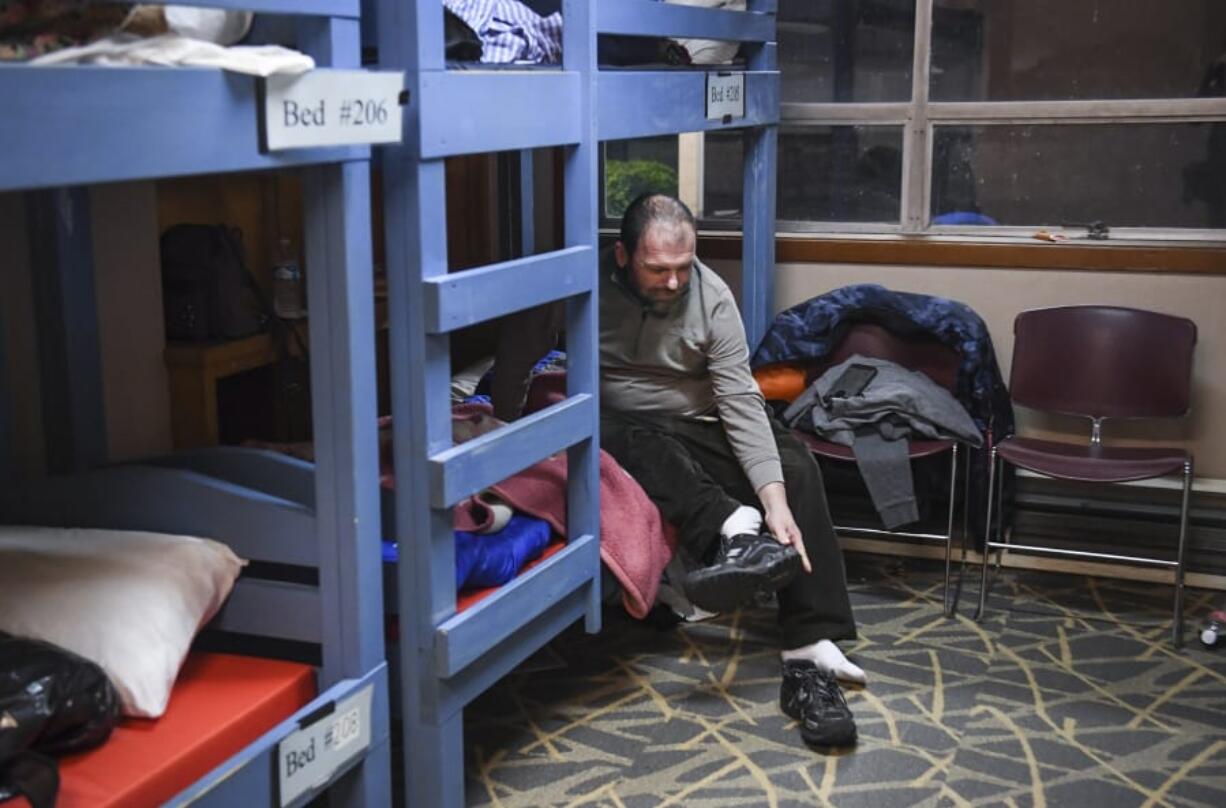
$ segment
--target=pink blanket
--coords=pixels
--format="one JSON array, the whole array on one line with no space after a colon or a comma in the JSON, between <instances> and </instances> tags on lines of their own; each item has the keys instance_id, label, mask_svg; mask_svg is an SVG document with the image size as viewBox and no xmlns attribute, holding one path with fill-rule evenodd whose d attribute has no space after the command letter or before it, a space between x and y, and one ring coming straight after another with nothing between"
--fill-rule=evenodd
<instances>
[{"instance_id":1,"label":"pink blanket","mask_svg":"<svg viewBox=\"0 0 1226 808\"><path fill-rule=\"evenodd\" d=\"M622 585L624 607L633 616L642 620L654 603L663 571L671 559L676 545L676 529L663 521L658 510L640 486L612 457L602 450L600 454L600 551L602 560ZM517 510L545 520L561 535L566 536L566 486L567 460L564 452L544 460L491 487L491 491ZM464 405L453 410L453 429L457 442L477 436L502 425L485 405ZM456 529L475 531L488 524L491 517L487 506L474 496L454 507ZM390 419L381 419L381 433L387 440L381 453L385 465L381 480L385 487L391 488L395 477L390 472ZM542 396L535 401L530 393L529 408L548 405L555 395Z\"/></svg>"},{"instance_id":2,"label":"pink blanket","mask_svg":"<svg viewBox=\"0 0 1226 808\"><path fill-rule=\"evenodd\" d=\"M602 451L600 458L600 510L601 522L600 551L602 559L622 585L624 606L636 619L645 617L653 605L663 571L671 558L676 544L675 529L663 522L657 509L638 484L611 456ZM515 509L546 521L561 535L566 535L566 486L567 460L564 453L546 459L493 486L489 489ZM467 529L484 524L487 518L485 505L473 497L457 506L457 525Z\"/></svg>"}]
</instances>

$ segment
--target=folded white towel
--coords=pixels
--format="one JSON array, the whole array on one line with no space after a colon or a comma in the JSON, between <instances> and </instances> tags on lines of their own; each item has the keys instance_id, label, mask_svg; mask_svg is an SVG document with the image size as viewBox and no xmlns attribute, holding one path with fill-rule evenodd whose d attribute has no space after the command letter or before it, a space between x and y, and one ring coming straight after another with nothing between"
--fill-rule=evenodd
<instances>
[{"instance_id":1,"label":"folded white towel","mask_svg":"<svg viewBox=\"0 0 1226 808\"><path fill-rule=\"evenodd\" d=\"M126 34L117 34L80 47L63 49L30 61L35 65L80 64L121 65L148 65L210 67L251 75L266 77L275 74L297 75L313 69L315 64L311 56L277 45L223 47L214 43L174 34L168 34L147 38L141 38Z\"/></svg>"}]
</instances>

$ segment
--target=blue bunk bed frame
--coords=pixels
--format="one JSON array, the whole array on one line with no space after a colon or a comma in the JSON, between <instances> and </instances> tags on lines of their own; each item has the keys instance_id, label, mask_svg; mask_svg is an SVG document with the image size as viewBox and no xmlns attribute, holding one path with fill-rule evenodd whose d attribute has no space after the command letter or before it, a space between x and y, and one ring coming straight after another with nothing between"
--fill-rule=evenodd
<instances>
[{"instance_id":1,"label":"blue bunk bed frame","mask_svg":"<svg viewBox=\"0 0 1226 808\"><path fill-rule=\"evenodd\" d=\"M0 126L0 192L27 191L36 300L46 422L60 425L47 435L49 479L23 483L0 502L0 518L13 523L147 530L206 536L227 542L242 558L317 570L317 585L244 575L210 629L320 645L321 661L316 698L174 798L170 805L278 805L277 743L367 686L372 688L370 745L362 755L294 801L299 806L326 792L333 805L387 805L391 800L387 668L384 657L381 587L368 147L328 148L262 153L258 143L258 80L207 69L0 66L0 95L6 107ZM105 467L105 444L87 187L94 183L303 166L309 294L312 394L317 462L313 465L258 450L218 448ZM360 64L358 0L186 0L192 4L293 16L298 46L322 67L357 68ZM0 472L13 467L0 457Z\"/></svg>"},{"instance_id":2,"label":"blue bunk bed frame","mask_svg":"<svg viewBox=\"0 0 1226 808\"><path fill-rule=\"evenodd\" d=\"M741 42L748 58L745 68L716 65L694 70L600 70L597 84L598 140L606 141L715 130L738 129L744 131L742 269L740 306L751 354L772 320L775 247L776 175L780 90L775 40L777 0L748 0L746 11L729 11L663 3L656 0L594 0L596 11L596 33L660 37L690 37ZM705 86L707 72L743 72L745 76L745 117L728 121L706 119Z\"/></svg>"},{"instance_id":3,"label":"blue bunk bed frame","mask_svg":"<svg viewBox=\"0 0 1226 808\"><path fill-rule=\"evenodd\" d=\"M564 0L563 64L561 70L445 70L440 0L380 0L377 9L380 66L403 71L416 105L407 113L403 145L383 149L397 482L394 524L400 551L397 606L400 616L400 688L407 801L411 806L458 806L464 803L462 712L465 705L580 616L591 633L600 627L598 424L597 141L719 128L746 128L743 310L752 345L763 335L771 311L779 80L775 67L775 0L751 0L750 12L726 12L633 0ZM459 447L451 442L449 333L457 329L540 304L567 299L568 399ZM564 448L569 457L567 548L463 613L456 613L451 507L458 501ZM565 229L563 249L447 275L444 158L459 154L520 151L523 252L532 252L531 148L565 146ZM595 60L596 33L696 36L747 42L750 47L746 117L726 124L705 118L705 71L598 71Z\"/></svg>"},{"instance_id":4,"label":"blue bunk bed frame","mask_svg":"<svg viewBox=\"0 0 1226 808\"><path fill-rule=\"evenodd\" d=\"M445 70L440 0L381 0L377 9L380 68L404 70L414 106L406 112L403 145L383 148L396 487L394 530L400 549L398 579L400 710L404 735L406 798L413 806L461 806L464 801L463 706L581 616L592 633L600 627L598 384L596 281L596 150L592 93L594 46L587 1L565 2L564 61L561 70ZM445 157L525 149L565 146L566 223L563 249L448 275L446 248ZM567 300L568 398L461 446L452 446L449 334L457 329L556 300ZM568 541L566 547L464 612L456 610L454 543L451 509L460 500L564 449L568 457Z\"/></svg>"}]
</instances>

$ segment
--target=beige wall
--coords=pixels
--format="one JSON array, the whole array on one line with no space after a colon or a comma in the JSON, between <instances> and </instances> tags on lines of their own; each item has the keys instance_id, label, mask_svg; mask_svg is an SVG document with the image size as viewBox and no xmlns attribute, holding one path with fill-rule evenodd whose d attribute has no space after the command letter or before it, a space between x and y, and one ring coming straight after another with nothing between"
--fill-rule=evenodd
<instances>
[{"instance_id":1,"label":"beige wall","mask_svg":"<svg viewBox=\"0 0 1226 808\"><path fill-rule=\"evenodd\" d=\"M96 186L91 190L92 224L95 260L95 290L97 299L109 457L116 461L168 451L171 447L167 377L165 368L155 190L150 182ZM20 194L0 194L0 320L7 367L0 369L1 394L8 396L12 422L11 435L0 435L1 451L11 451L17 471L25 475L41 475L45 467L38 361L35 340L24 197Z\"/></svg>"},{"instance_id":2,"label":"beige wall","mask_svg":"<svg viewBox=\"0 0 1226 808\"><path fill-rule=\"evenodd\" d=\"M1158 275L1132 272L1085 272L865 265L780 264L776 276L776 311L847 284L878 283L896 290L949 297L968 304L983 317L991 333L1003 374L1008 378L1012 346L1012 323L1017 313L1030 308L1081 303L1101 303L1150 309L1191 318L1198 326L1199 338L1195 363L1192 413L1188 418L1139 424L1108 423L1103 434L1108 442L1139 444L1158 441L1166 445L1185 445L1195 453L1197 477L1226 479L1226 304L1226 277ZM1079 419L1043 418L1019 409L1020 427L1079 438L1088 435L1088 427ZM720 263L721 274L735 275L735 268Z\"/></svg>"},{"instance_id":3,"label":"beige wall","mask_svg":"<svg viewBox=\"0 0 1226 808\"><path fill-rule=\"evenodd\" d=\"M104 397L110 459L118 461L167 452L172 448L168 378L164 359L165 341L163 321L157 217L157 196L152 182L96 186L91 191L96 288L102 360Z\"/></svg>"}]
</instances>

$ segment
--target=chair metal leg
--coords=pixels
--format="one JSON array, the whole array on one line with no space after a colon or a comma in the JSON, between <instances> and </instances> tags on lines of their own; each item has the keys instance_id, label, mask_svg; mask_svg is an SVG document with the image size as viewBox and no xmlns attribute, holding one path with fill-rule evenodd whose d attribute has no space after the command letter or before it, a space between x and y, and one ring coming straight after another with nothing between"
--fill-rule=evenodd
<instances>
[{"instance_id":1,"label":"chair metal leg","mask_svg":"<svg viewBox=\"0 0 1226 808\"><path fill-rule=\"evenodd\" d=\"M1178 545L1175 578L1173 644L1178 650L1182 645L1183 633L1184 563L1190 504L1191 487L1193 478L1193 461L1190 459L1185 462Z\"/></svg>"},{"instance_id":2,"label":"chair metal leg","mask_svg":"<svg viewBox=\"0 0 1226 808\"><path fill-rule=\"evenodd\" d=\"M995 493L997 525L996 530L999 545L997 549L994 574L998 575L1000 571L1006 546L1011 540L1011 535L1006 531L1003 523L1004 503L1003 495L1004 481L1004 461L1002 460L996 476L996 489Z\"/></svg>"},{"instance_id":3,"label":"chair metal leg","mask_svg":"<svg viewBox=\"0 0 1226 808\"><path fill-rule=\"evenodd\" d=\"M957 583L955 587L951 609L951 615L956 614L958 602L963 588L967 557L970 527L969 520L970 505L969 501L971 468L973 454L969 445L963 452L963 506L961 520L960 560Z\"/></svg>"},{"instance_id":4,"label":"chair metal leg","mask_svg":"<svg viewBox=\"0 0 1226 808\"><path fill-rule=\"evenodd\" d=\"M988 575L988 561L992 538L993 497L995 490L995 480L997 472L997 450L994 446L990 451L989 462L989 475L985 524L985 539L982 552L981 571L981 581L978 608L974 617L976 621L980 620L985 609Z\"/></svg>"},{"instance_id":5,"label":"chair metal leg","mask_svg":"<svg viewBox=\"0 0 1226 808\"><path fill-rule=\"evenodd\" d=\"M951 453L950 480L948 514L947 526L945 542L945 567L944 574L943 607L944 613L947 617L952 615L950 595L950 576L952 545L954 533L954 518L956 502L956 488L958 464L959 444L955 443Z\"/></svg>"}]
</instances>

